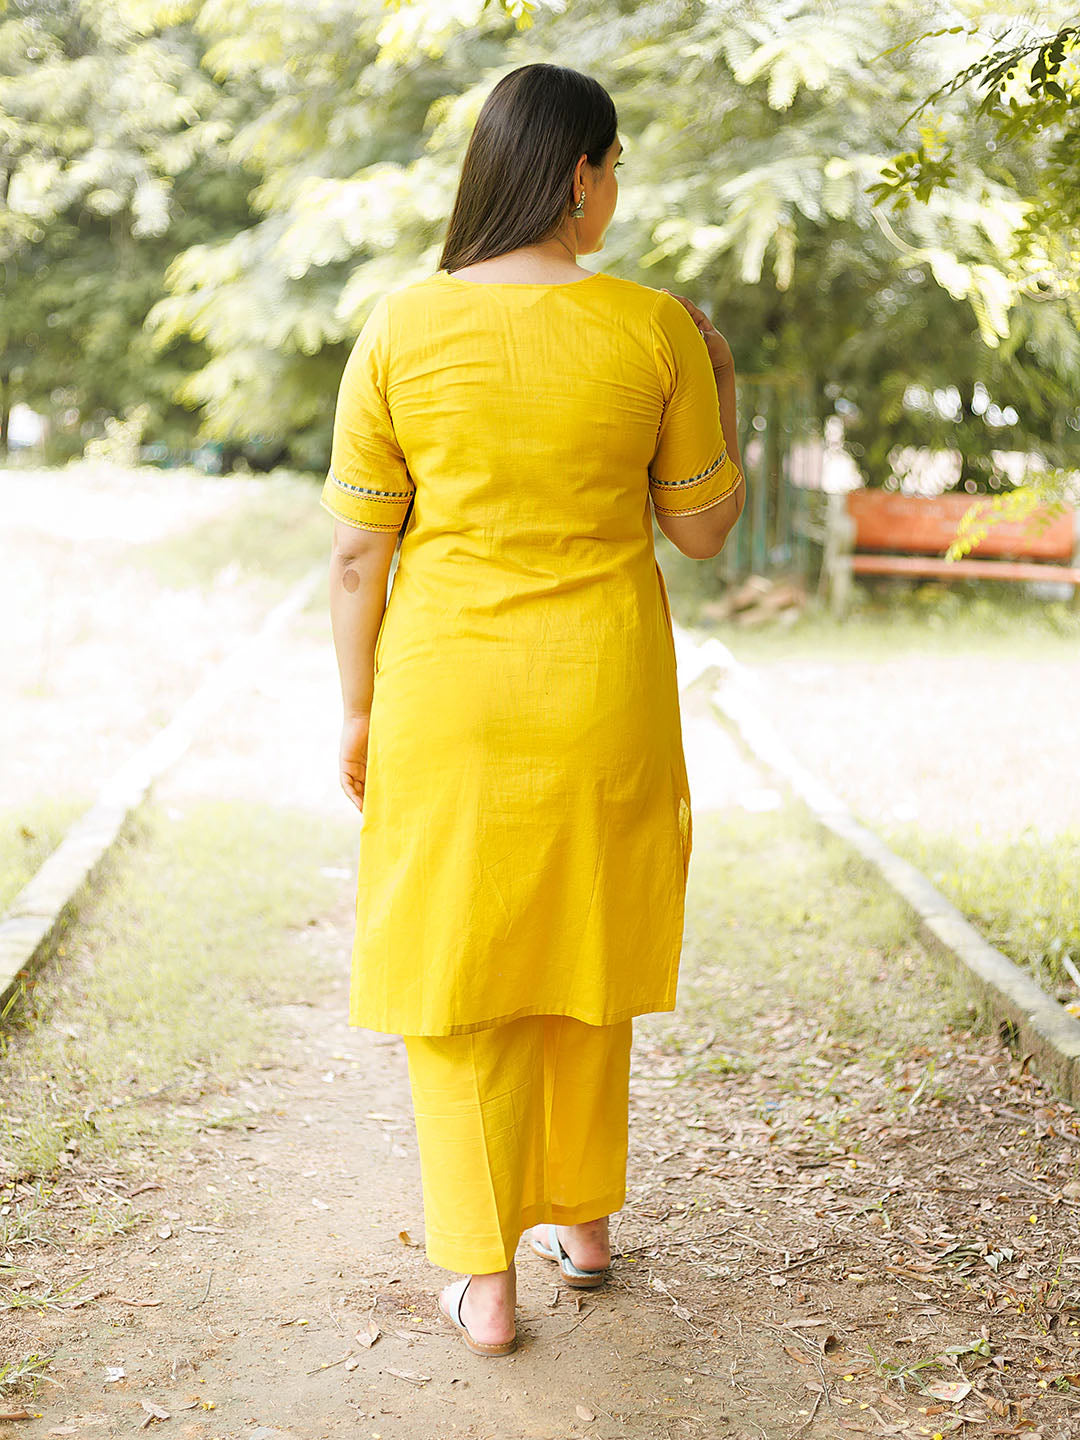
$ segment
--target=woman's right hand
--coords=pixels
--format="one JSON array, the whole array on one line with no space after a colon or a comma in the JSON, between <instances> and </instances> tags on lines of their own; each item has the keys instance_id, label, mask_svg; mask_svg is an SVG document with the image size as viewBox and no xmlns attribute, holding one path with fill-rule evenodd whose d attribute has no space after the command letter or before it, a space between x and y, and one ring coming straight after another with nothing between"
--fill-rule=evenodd
<instances>
[{"instance_id":1,"label":"woman's right hand","mask_svg":"<svg viewBox=\"0 0 1080 1440\"><path fill-rule=\"evenodd\" d=\"M686 297L663 289L663 293L667 293L682 303L695 322L706 343L714 370L725 370L734 368L733 356L727 340L713 325L705 313Z\"/></svg>"},{"instance_id":2,"label":"woman's right hand","mask_svg":"<svg viewBox=\"0 0 1080 1440\"><path fill-rule=\"evenodd\" d=\"M345 794L362 813L366 776L370 716L365 713L345 717L342 728L339 757L340 781Z\"/></svg>"}]
</instances>

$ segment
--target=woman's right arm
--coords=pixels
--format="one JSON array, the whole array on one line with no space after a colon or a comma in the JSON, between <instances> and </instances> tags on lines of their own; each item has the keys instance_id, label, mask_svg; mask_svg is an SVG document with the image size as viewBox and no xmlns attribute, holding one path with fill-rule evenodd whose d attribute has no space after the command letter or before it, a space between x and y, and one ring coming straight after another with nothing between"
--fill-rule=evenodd
<instances>
[{"instance_id":1,"label":"woman's right arm","mask_svg":"<svg viewBox=\"0 0 1080 1440\"><path fill-rule=\"evenodd\" d=\"M744 508L746 491L745 480L738 443L734 360L728 343L703 312L684 296L675 295L691 316L705 340L712 366L719 406L720 419L728 452L742 478L734 491L706 509L688 515L656 514L657 527L683 554L696 559L711 558L719 554Z\"/></svg>"}]
</instances>

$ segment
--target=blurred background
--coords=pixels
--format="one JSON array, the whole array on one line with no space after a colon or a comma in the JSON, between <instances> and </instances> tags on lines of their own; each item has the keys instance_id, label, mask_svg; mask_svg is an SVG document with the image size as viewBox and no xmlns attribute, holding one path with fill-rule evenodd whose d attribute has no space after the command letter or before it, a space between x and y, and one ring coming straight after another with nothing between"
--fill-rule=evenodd
<instances>
[{"instance_id":1,"label":"blurred background","mask_svg":"<svg viewBox=\"0 0 1080 1440\"><path fill-rule=\"evenodd\" d=\"M484 96L507 69L537 59L571 63L597 76L616 98L625 150L619 210L591 266L690 296L728 336L737 360L749 503L723 554L691 563L655 534L680 622L724 638L758 671L792 743L872 821L1057 834L1076 819L1074 720L1080 706L1077 505L1080 462L1076 19L1066 6L966 3L615 3L611 0L297 3L284 0L5 0L0 7L0 471L5 632L2 813L8 817L9 897L110 771L161 726L206 673L326 551L328 522L316 501L328 461L336 388L353 339L377 296L434 270L467 138ZM993 792L975 779L990 764Z\"/></svg>"},{"instance_id":2,"label":"blurred background","mask_svg":"<svg viewBox=\"0 0 1080 1440\"><path fill-rule=\"evenodd\" d=\"M101 1306L79 1310L83 1341L52 1359L60 1295L124 1262L126 1238L164 1253L115 1281L124 1297L174 1279L192 1308L272 1355L310 1295L297 1216L324 1252L426 1285L402 1057L344 1026L359 819L337 785L339 698L324 585L332 522L320 506L340 377L355 336L380 295L434 271L469 132L486 95L506 71L539 59L588 71L614 95L624 147L619 204L604 247L584 265L690 297L728 337L736 359L748 505L720 556L692 562L654 533L681 638L722 640L787 748L1049 993L1080 1014L1080 67L1080 16L1066 5L919 0L0 0L0 913L0 1252L0 1396L20 1394L53 1368L92 1406L133 1361ZM1028 1168L1012 1232L1046 1244L1039 1295L1052 1297L1070 1220L1027 1211L1080 1193L1075 1128L1051 1146L1053 1114L1003 1070L993 1018L971 1039L971 999L919 947L909 913L751 764L700 694L684 708L696 824L680 1014L645 1017L635 1063L636 1095L655 1082L671 1124L725 1129L728 1158L788 1128L850 1208L769 1212L760 1149L739 1165L658 1175L701 1129L640 1130L625 1243L654 1256L653 1188L688 1216L733 1202L781 1244L849 1242L857 1272L871 1243L855 1218L878 1208L892 1246L906 1226L857 1189L868 1163L890 1208L953 1240L967 1220L949 1209L953 1156L934 1147L950 1125L968 1135L956 1152L998 1177L1002 1156ZM43 894L26 890L120 769L160 761L152 796L120 826L112 868L81 890L78 923L50 931L49 964L17 974ZM750 1254L746 1348L787 1424L796 1383L753 1327L783 1296ZM259 1369L228 1423L279 1411ZM234 1219L260 1255L228 1263L213 1244ZM690 1304L690 1246L658 1265ZM265 1277L238 1314L227 1265ZM297 1372L297 1423L309 1429L310 1368ZM336 1311L318 1353L339 1364ZM179 715L183 741L173 753L155 740ZM859 1303L837 1282L830 1317ZM954 1338L971 1336L970 1308L956 1312ZM538 1392L562 1397L563 1371Z\"/></svg>"}]
</instances>

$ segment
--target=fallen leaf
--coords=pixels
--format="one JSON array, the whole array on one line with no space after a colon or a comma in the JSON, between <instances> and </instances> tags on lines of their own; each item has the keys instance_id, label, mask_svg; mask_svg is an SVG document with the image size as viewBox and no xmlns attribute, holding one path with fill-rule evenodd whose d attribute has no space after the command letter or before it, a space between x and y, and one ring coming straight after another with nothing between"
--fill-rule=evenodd
<instances>
[{"instance_id":1,"label":"fallen leaf","mask_svg":"<svg viewBox=\"0 0 1080 1440\"><path fill-rule=\"evenodd\" d=\"M947 1402L957 1402L965 1398L972 1391L972 1385L965 1381L956 1382L942 1381L935 1381L927 1384L926 1391L937 1399Z\"/></svg>"},{"instance_id":2,"label":"fallen leaf","mask_svg":"<svg viewBox=\"0 0 1080 1440\"><path fill-rule=\"evenodd\" d=\"M595 1420L596 1416L594 1412L584 1405L578 1404L575 1408L576 1415L582 1420L586 1422L591 1422Z\"/></svg>"},{"instance_id":3,"label":"fallen leaf","mask_svg":"<svg viewBox=\"0 0 1080 1440\"><path fill-rule=\"evenodd\" d=\"M140 1404L146 1412L146 1417L140 1428L145 1428L152 1420L166 1420L171 1418L171 1413L152 1401L140 1398Z\"/></svg>"},{"instance_id":4,"label":"fallen leaf","mask_svg":"<svg viewBox=\"0 0 1080 1440\"><path fill-rule=\"evenodd\" d=\"M432 1377L428 1376L412 1371L399 1370L387 1368L384 1372L412 1383L417 1384L422 1384L430 1381Z\"/></svg>"},{"instance_id":5,"label":"fallen leaf","mask_svg":"<svg viewBox=\"0 0 1080 1440\"><path fill-rule=\"evenodd\" d=\"M815 1362L810 1355L791 1346L784 1346L783 1349L792 1359L801 1364L811 1365Z\"/></svg>"},{"instance_id":6,"label":"fallen leaf","mask_svg":"<svg viewBox=\"0 0 1080 1440\"><path fill-rule=\"evenodd\" d=\"M356 1337L357 1342L366 1348L370 1348L376 1341L379 1337L381 1333L379 1326L373 1320L369 1320L367 1326L362 1330L357 1332Z\"/></svg>"},{"instance_id":7,"label":"fallen leaf","mask_svg":"<svg viewBox=\"0 0 1080 1440\"><path fill-rule=\"evenodd\" d=\"M358 1368L359 1360L355 1357L351 1357L345 1361L345 1369L348 1371L352 1371Z\"/></svg>"},{"instance_id":8,"label":"fallen leaf","mask_svg":"<svg viewBox=\"0 0 1080 1440\"><path fill-rule=\"evenodd\" d=\"M403 1230L398 1233L398 1237L401 1242L408 1246L413 1246L417 1243L411 1238L406 1230Z\"/></svg>"}]
</instances>

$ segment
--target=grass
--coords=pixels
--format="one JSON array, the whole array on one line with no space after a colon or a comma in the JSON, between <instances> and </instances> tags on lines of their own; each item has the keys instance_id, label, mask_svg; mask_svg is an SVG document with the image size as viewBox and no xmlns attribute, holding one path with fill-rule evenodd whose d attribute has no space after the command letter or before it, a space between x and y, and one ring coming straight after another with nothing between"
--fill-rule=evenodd
<instances>
[{"instance_id":1,"label":"grass","mask_svg":"<svg viewBox=\"0 0 1080 1440\"><path fill-rule=\"evenodd\" d=\"M836 838L824 834L799 806L791 804L770 813L705 812L694 818L694 850L687 895L686 936L676 1015L650 1017L657 1030L699 1035L712 1027L737 1038L733 1053L716 1046L698 1068L717 1071L752 1069L759 1058L746 1052L743 1038L753 1036L755 1016L780 1009L820 1018L821 1030L835 1040L859 1042L887 1077L905 1050L952 1024L971 1028L972 1015L962 983L936 966L917 942L907 907ZM820 1093L829 1083L818 1071L813 1083Z\"/></svg>"},{"instance_id":2,"label":"grass","mask_svg":"<svg viewBox=\"0 0 1080 1440\"><path fill-rule=\"evenodd\" d=\"M9 1392L14 1392L29 1382L32 1388L37 1380L47 1377L43 1374L50 1364L51 1356L40 1355L36 1353L8 1361L0 1361L0 1397Z\"/></svg>"},{"instance_id":3,"label":"grass","mask_svg":"<svg viewBox=\"0 0 1080 1440\"><path fill-rule=\"evenodd\" d=\"M288 472L276 472L257 482L258 490L245 496L224 513L178 534L133 548L129 553L131 562L150 568L158 582L170 588L204 588L225 577L273 583L276 589L293 583L328 554L332 521L319 504L320 485Z\"/></svg>"},{"instance_id":4,"label":"grass","mask_svg":"<svg viewBox=\"0 0 1080 1440\"><path fill-rule=\"evenodd\" d=\"M1080 992L1062 964L1065 955L1080 969L1080 890L1076 887L1080 865L1080 829L1071 829L1045 839L1033 830L1003 842L958 835L924 835L912 824L888 827L880 832L888 845L918 867L968 917L984 937L1050 991L1061 989L1063 999L1080 1002Z\"/></svg>"},{"instance_id":5,"label":"grass","mask_svg":"<svg viewBox=\"0 0 1080 1440\"><path fill-rule=\"evenodd\" d=\"M701 618L701 605L721 592L710 564L688 560L665 541L662 561L674 612L681 622L720 638L738 658L752 664L802 655L824 660L885 661L907 652L1074 660L1080 640L1080 610L1065 602L1033 599L1021 587L1000 582L935 582L876 590L856 582L851 615L838 622L818 607L808 609L795 624L747 629L729 623L715 624ZM876 827L886 843L922 870L995 946L1061 999L1080 1002L1080 992L1062 964L1065 956L1080 967L1080 895L1074 882L1080 863L1080 830L1068 831L1049 839L1028 831L1004 843L965 834L922 835L915 824Z\"/></svg>"},{"instance_id":6,"label":"grass","mask_svg":"<svg viewBox=\"0 0 1080 1440\"><path fill-rule=\"evenodd\" d=\"M1064 601L1033 598L1023 586L1000 581L854 582L850 612L843 620L834 619L823 605L813 601L794 624L783 625L774 620L758 628L708 620L701 607L724 592L713 562L689 559L661 536L656 544L676 619L683 624L716 636L747 664L812 654L815 659L890 659L903 652L1008 654L1014 652L1029 658L1073 655L1080 636L1080 608Z\"/></svg>"},{"instance_id":7,"label":"grass","mask_svg":"<svg viewBox=\"0 0 1080 1440\"><path fill-rule=\"evenodd\" d=\"M0 1096L0 1183L55 1176L75 1152L83 1165L98 1155L119 1163L184 1119L168 1112L171 1103L221 1089L264 1056L276 1033L272 1006L302 996L309 977L327 963L312 943L315 920L336 898L336 882L320 873L322 866L341 865L353 832L320 816L237 803L205 802L173 819L157 808L147 811L139 833L116 861L110 893L92 906L47 973L15 1009L1 1042L5 1080Z\"/></svg>"},{"instance_id":8,"label":"grass","mask_svg":"<svg viewBox=\"0 0 1080 1440\"><path fill-rule=\"evenodd\" d=\"M65 796L38 799L30 808L12 809L0 816L0 913L6 911L18 893L56 848L68 828L90 803L88 798Z\"/></svg>"}]
</instances>

